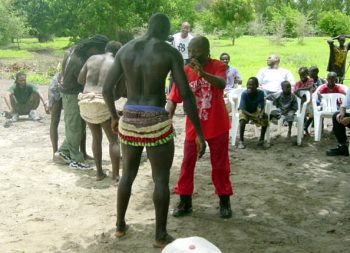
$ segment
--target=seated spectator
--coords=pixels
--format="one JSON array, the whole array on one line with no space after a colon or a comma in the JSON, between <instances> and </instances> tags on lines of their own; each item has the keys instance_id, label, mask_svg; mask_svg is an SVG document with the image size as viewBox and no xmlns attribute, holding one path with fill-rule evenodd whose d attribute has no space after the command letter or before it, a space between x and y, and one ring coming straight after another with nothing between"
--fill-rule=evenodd
<instances>
[{"instance_id":1,"label":"seated spectator","mask_svg":"<svg viewBox=\"0 0 350 253\"><path fill-rule=\"evenodd\" d=\"M350 109L350 88L348 88L346 92L346 98L344 102L340 108L340 112L336 112L333 116L333 132L338 142L338 146L335 148L331 149L326 152L327 156L349 156L349 151L347 143L346 128L346 127L350 128L350 113L346 113L346 109Z\"/></svg>"},{"instance_id":2,"label":"seated spectator","mask_svg":"<svg viewBox=\"0 0 350 253\"><path fill-rule=\"evenodd\" d=\"M314 82L314 84L316 88L320 86L322 84L324 84L328 82L325 79L321 78L318 77L319 70L317 66L311 66L309 69L309 74L310 78L312 78Z\"/></svg>"},{"instance_id":3,"label":"seated spectator","mask_svg":"<svg viewBox=\"0 0 350 253\"><path fill-rule=\"evenodd\" d=\"M310 91L310 95L315 91L316 87L314 80L311 78L309 78L309 70L305 67L301 67L298 71L300 79L300 81L296 82L295 86L294 87L294 94L300 98L302 102L303 103L304 103L306 99L305 95L303 96L300 95L300 91L305 90L306 90ZM310 103L307 107L306 117L304 126L305 136L309 136L308 128L313 121L313 112L312 103ZM317 72L318 74L318 70L317 68Z\"/></svg>"},{"instance_id":4,"label":"seated spectator","mask_svg":"<svg viewBox=\"0 0 350 253\"><path fill-rule=\"evenodd\" d=\"M239 87L237 86L242 84L242 80L241 76L239 72L235 67L231 66L228 65L230 61L230 55L227 53L222 53L220 56L220 61L221 61L225 64L226 68L226 85L224 91L224 97L226 108L228 112L231 112L231 108L229 103L228 102L228 95L231 90Z\"/></svg>"},{"instance_id":5,"label":"seated spectator","mask_svg":"<svg viewBox=\"0 0 350 253\"><path fill-rule=\"evenodd\" d=\"M317 95L318 93L318 98L320 99L322 98L322 94L335 93L340 93L345 94L346 92L343 85L336 83L337 78L337 74L334 72L329 72L327 76L327 83L325 84L320 85L316 90Z\"/></svg>"},{"instance_id":6,"label":"seated spectator","mask_svg":"<svg viewBox=\"0 0 350 253\"><path fill-rule=\"evenodd\" d=\"M292 74L289 70L283 68L279 68L280 60L279 56L272 54L267 59L267 67L265 67L259 70L256 76L259 82L260 86L264 91L266 95L270 95L269 94L281 91L281 87L280 84L284 81L288 81L293 85L295 84L295 80Z\"/></svg>"},{"instance_id":7,"label":"seated spectator","mask_svg":"<svg viewBox=\"0 0 350 253\"><path fill-rule=\"evenodd\" d=\"M291 130L295 115L295 114L298 109L297 96L291 93L291 84L287 81L283 81L281 84L282 92L277 93L269 95L267 99L273 100L273 105L277 107L277 109L273 110L270 115L274 115L277 119L284 115L284 121L288 123L288 132L287 137L290 138L291 136Z\"/></svg>"},{"instance_id":8,"label":"seated spectator","mask_svg":"<svg viewBox=\"0 0 350 253\"><path fill-rule=\"evenodd\" d=\"M229 92L233 89L239 87L237 86L242 84L242 78L238 69L232 66L229 66L230 59L230 55L227 53L222 53L220 56L220 61L222 61L226 66L226 86L224 90L224 92L225 94Z\"/></svg>"},{"instance_id":9,"label":"seated spectator","mask_svg":"<svg viewBox=\"0 0 350 253\"><path fill-rule=\"evenodd\" d=\"M264 92L258 88L259 85L257 77L250 77L247 82L247 90L242 93L241 99L239 107L240 129L240 139L239 143L238 148L243 149L246 147L244 143L244 136L245 128L246 124L250 121L254 123L258 126L262 126L260 138L257 146L262 146L264 143L264 139L268 124L268 120L267 116L264 112L265 103L265 99Z\"/></svg>"},{"instance_id":10,"label":"seated spectator","mask_svg":"<svg viewBox=\"0 0 350 253\"><path fill-rule=\"evenodd\" d=\"M12 116L11 120L14 122L18 121L19 115L28 115L29 119L36 121L40 119L40 118L36 110L42 100L42 102L46 113L49 113L48 107L46 102L44 101L43 97L38 90L36 86L27 83L26 78L26 74L22 72L18 72L16 75L15 83L10 87L4 97L7 106L9 110L9 112Z\"/></svg>"}]
</instances>

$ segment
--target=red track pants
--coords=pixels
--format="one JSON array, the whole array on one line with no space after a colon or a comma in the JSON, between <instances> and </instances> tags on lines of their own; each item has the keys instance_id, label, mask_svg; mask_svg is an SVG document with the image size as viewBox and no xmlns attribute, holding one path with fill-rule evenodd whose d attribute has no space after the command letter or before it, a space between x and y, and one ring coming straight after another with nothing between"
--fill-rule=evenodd
<instances>
[{"instance_id":1,"label":"red track pants","mask_svg":"<svg viewBox=\"0 0 350 253\"><path fill-rule=\"evenodd\" d=\"M215 192L218 196L227 195L229 196L233 194L232 185L230 181L230 168L228 147L229 143L229 132L228 132L221 135L211 139L206 140L208 144L210 151L210 157L212 168L212 181L215 187ZM180 195L192 195L194 188L194 175L195 167L197 159L197 153L196 148L195 141L189 141L185 140L184 145L184 157L182 162L180 175L177 183L175 187L175 192Z\"/></svg>"}]
</instances>

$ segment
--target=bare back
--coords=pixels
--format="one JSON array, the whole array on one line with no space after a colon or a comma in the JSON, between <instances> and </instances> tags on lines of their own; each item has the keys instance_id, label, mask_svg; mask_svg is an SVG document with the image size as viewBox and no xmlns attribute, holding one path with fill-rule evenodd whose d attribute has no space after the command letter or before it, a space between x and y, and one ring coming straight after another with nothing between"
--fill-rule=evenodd
<instances>
[{"instance_id":1,"label":"bare back","mask_svg":"<svg viewBox=\"0 0 350 253\"><path fill-rule=\"evenodd\" d=\"M181 55L173 48L165 42L155 38L151 38L141 37L143 38L133 40L121 49L117 56L116 61L119 61L127 84L127 104L137 104L158 106L162 107L166 104L165 89L166 78L170 70L173 72L177 72L180 67L183 73L175 74L179 79L185 77L183 70L183 65Z\"/></svg>"},{"instance_id":2,"label":"bare back","mask_svg":"<svg viewBox=\"0 0 350 253\"><path fill-rule=\"evenodd\" d=\"M111 52L99 55L95 55L89 58L84 67L82 71L86 71L86 79L85 83L84 92L89 92L102 93L102 88L107 76L108 72L114 61L114 59Z\"/></svg>"}]
</instances>

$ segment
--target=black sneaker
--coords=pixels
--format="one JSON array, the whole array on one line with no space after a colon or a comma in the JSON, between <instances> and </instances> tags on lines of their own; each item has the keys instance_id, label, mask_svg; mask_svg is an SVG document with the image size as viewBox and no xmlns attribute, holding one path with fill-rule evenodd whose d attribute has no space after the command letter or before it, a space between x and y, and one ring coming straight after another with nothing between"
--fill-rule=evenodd
<instances>
[{"instance_id":1,"label":"black sneaker","mask_svg":"<svg viewBox=\"0 0 350 253\"><path fill-rule=\"evenodd\" d=\"M331 149L326 152L326 155L329 156L349 156L349 152L348 147L347 145L339 145L335 148Z\"/></svg>"},{"instance_id":2,"label":"black sneaker","mask_svg":"<svg viewBox=\"0 0 350 253\"><path fill-rule=\"evenodd\" d=\"M220 196L220 217L224 219L227 219L232 217L232 212L231 207L230 200L229 196Z\"/></svg>"},{"instance_id":3,"label":"black sneaker","mask_svg":"<svg viewBox=\"0 0 350 253\"><path fill-rule=\"evenodd\" d=\"M70 168L76 170L89 170L93 169L89 166L89 164L81 162L71 161L69 165Z\"/></svg>"},{"instance_id":4,"label":"black sneaker","mask_svg":"<svg viewBox=\"0 0 350 253\"><path fill-rule=\"evenodd\" d=\"M182 217L187 215L191 213L192 213L192 199L191 195L180 195L180 201L176 208L174 210L172 215L175 217Z\"/></svg>"}]
</instances>

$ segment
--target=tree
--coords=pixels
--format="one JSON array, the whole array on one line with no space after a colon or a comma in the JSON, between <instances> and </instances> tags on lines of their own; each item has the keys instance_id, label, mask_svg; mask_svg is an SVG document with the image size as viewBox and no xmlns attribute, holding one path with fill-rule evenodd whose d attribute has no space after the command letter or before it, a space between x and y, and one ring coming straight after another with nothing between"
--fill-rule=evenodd
<instances>
[{"instance_id":1,"label":"tree","mask_svg":"<svg viewBox=\"0 0 350 253\"><path fill-rule=\"evenodd\" d=\"M254 15L254 9L252 4L250 0L215 0L211 6L211 10L214 15L220 22L224 28L228 25L232 28L232 43L234 46L236 36L237 28L246 24L253 19Z\"/></svg>"},{"instance_id":2,"label":"tree","mask_svg":"<svg viewBox=\"0 0 350 253\"><path fill-rule=\"evenodd\" d=\"M26 32L25 23L23 19L16 13L16 11L11 8L11 2L8 0L0 0L0 25L1 23L0 30L0 44L5 44L10 42L23 36Z\"/></svg>"},{"instance_id":3,"label":"tree","mask_svg":"<svg viewBox=\"0 0 350 253\"><path fill-rule=\"evenodd\" d=\"M326 12L322 12L319 16L319 20L317 24L318 27L320 31L327 34L331 36L337 36L337 35L350 33L350 17L344 14L339 11L328 11Z\"/></svg>"}]
</instances>

